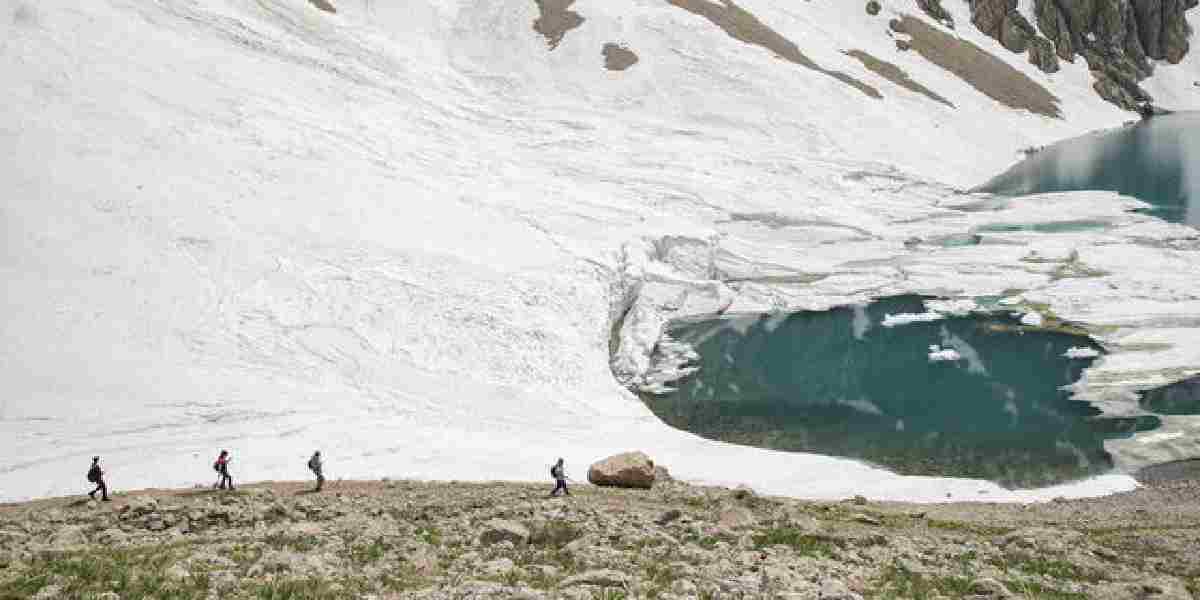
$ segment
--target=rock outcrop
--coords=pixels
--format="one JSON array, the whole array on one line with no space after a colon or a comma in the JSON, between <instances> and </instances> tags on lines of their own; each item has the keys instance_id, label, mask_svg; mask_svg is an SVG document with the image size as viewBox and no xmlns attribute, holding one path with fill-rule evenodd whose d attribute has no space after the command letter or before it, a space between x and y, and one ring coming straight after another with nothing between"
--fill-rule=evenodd
<instances>
[{"instance_id":1,"label":"rock outcrop","mask_svg":"<svg viewBox=\"0 0 1200 600\"><path fill-rule=\"evenodd\" d=\"M1186 11L1197 6L1200 0L1034 0L1036 26L1017 10L1018 0L968 0L972 23L981 31L997 40L1007 49L1015 53L1029 52L1029 61L1044 72L1053 73L1059 69L1058 59L1073 62L1078 55L1085 59L1095 79L1093 88L1106 100L1129 110L1139 109L1153 99L1137 84L1153 72L1152 59L1178 63L1188 52L1191 32L1185 16Z\"/></svg>"},{"instance_id":2,"label":"rock outcrop","mask_svg":"<svg viewBox=\"0 0 1200 600\"><path fill-rule=\"evenodd\" d=\"M632 488L650 489L653 485L655 480L655 466L653 461L645 454L639 451L618 454L592 464L588 472L588 479L593 485Z\"/></svg>"}]
</instances>

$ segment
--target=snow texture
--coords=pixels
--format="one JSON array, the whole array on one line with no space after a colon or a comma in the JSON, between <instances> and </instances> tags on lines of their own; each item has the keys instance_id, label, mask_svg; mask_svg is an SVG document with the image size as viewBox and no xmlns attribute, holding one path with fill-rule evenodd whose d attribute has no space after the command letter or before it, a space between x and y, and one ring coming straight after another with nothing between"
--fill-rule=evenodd
<instances>
[{"instance_id":1,"label":"snow texture","mask_svg":"<svg viewBox=\"0 0 1200 600\"><path fill-rule=\"evenodd\" d=\"M667 319L704 314L822 309L905 292L961 299L1006 293L1099 331L1114 350L1086 374L1075 393L1111 412L1129 411L1133 391L1200 372L1200 263L1196 230L1131 212L1140 202L1100 192L1001 200L961 194L1021 158L1018 150L1118 124L1130 117L1096 98L1084 60L1048 76L967 26L955 31L1043 84L1061 99L1062 120L1006 109L916 54L899 52L885 24L900 12L920 13L912 0L894 0L880 17L867 17L860 3L747 0L742 4L824 68L844 71L880 89L882 100L731 38L705 20L662 1L580 0L571 6L586 19L551 51L533 28L534 2L338 0L332 15L302 0L0 1L0 153L3 295L0 325L0 501L81 492L86 458L100 453L116 490L204 483L220 448L234 453L236 481L302 478L311 451L321 449L328 476L527 480L541 477L555 456L578 468L614 452L641 449L681 478L815 498L1023 501L1129 490L1134 480L1120 473L1042 490L1008 491L978 480L898 476L854 461L715 443L666 427L622 385L647 381L651 356ZM967 234L987 224L1052 222L1065 218L1106 220L1111 227L1088 232L988 234L979 246L908 249L905 239ZM1111 446L1121 468L1200 453L1197 419L1171 416L1158 442ZM1168 109L1197 106L1195 52L1183 65L1161 68L1149 87ZM889 61L955 104L953 109L888 83L842 52L856 48ZM1058 279L1020 257L1073 250L1107 277ZM626 72L605 71L600 50L607 41L627 44L642 60ZM949 3L958 22L966 24L965 3Z\"/></svg>"}]
</instances>

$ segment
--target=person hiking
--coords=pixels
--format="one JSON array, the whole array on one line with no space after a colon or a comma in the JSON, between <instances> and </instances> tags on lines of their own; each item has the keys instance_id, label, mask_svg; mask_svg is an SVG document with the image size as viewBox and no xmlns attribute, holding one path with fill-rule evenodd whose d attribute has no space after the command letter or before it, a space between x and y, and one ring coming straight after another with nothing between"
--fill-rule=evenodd
<instances>
[{"instance_id":1,"label":"person hiking","mask_svg":"<svg viewBox=\"0 0 1200 600\"><path fill-rule=\"evenodd\" d=\"M103 477L104 472L99 463L100 457L94 455L91 466L87 473L87 478L89 482L96 484L96 488L88 493L89 497L94 500L97 491L101 492L101 501L111 501L108 495L108 489Z\"/></svg>"},{"instance_id":2,"label":"person hiking","mask_svg":"<svg viewBox=\"0 0 1200 600\"><path fill-rule=\"evenodd\" d=\"M221 489L225 489L228 483L228 490L234 490L232 479L228 471L228 467L231 457L227 450L222 450L213 465L214 470L219 474L218 484L214 484L214 488Z\"/></svg>"},{"instance_id":3,"label":"person hiking","mask_svg":"<svg viewBox=\"0 0 1200 600\"><path fill-rule=\"evenodd\" d=\"M322 472L323 465L320 450L314 452L314 453L308 462L308 468L316 475L317 481L315 491L317 492L321 491L325 479Z\"/></svg>"},{"instance_id":4,"label":"person hiking","mask_svg":"<svg viewBox=\"0 0 1200 600\"><path fill-rule=\"evenodd\" d=\"M558 496L560 489L563 495L570 495L566 482L568 478L565 474L564 462L562 458L558 458L557 462L551 469L551 474L556 482L555 486L550 495L553 497Z\"/></svg>"}]
</instances>

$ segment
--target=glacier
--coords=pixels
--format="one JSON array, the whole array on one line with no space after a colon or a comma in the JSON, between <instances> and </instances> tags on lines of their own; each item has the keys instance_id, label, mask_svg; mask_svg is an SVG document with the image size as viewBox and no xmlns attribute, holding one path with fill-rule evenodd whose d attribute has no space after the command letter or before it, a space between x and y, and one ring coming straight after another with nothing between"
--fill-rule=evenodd
<instances>
[{"instance_id":1,"label":"glacier","mask_svg":"<svg viewBox=\"0 0 1200 600\"><path fill-rule=\"evenodd\" d=\"M1099 191L1004 199L962 192L1019 160L1020 150L1121 123L1131 116L1096 98L1083 60L1049 76L966 25L954 31L1045 86L1060 100L1061 120L1006 108L913 52L898 52L886 20L904 12L922 18L914 0L893 0L880 17L867 17L859 3L747 0L740 5L796 44L811 61L872 85L882 99L729 37L713 24L671 4L644 0L579 0L570 7L584 19L551 49L531 24L540 16L534 2L341 0L334 15L301 0L99 0L95 2L0 0L0 131L4 302L0 327L0 502L80 492L86 457L103 455L114 490L207 484L216 451L230 449L234 480L301 479L308 454L320 448L330 478L537 479L559 455L575 474L608 453L640 448L683 479L811 498L1022 501L1109 493L1137 486L1127 473L1145 464L1200 455L1200 417L1167 416L1156 434L1111 442L1118 473L1041 490L1007 490L985 481L901 476L847 459L761 450L710 441L664 426L627 388L656 380L651 358L667 320L708 314L822 309L906 293L929 294L960 306L987 296L1004 296L1004 307L1082 326L1109 350L1074 388L1110 414L1135 414L1137 391L1200 373L1200 231L1132 212L1144 203ZM1181 65L1161 65L1146 87L1170 109L1200 109L1200 64L1194 51ZM893 84L844 52L855 49L885 58L954 104L953 108ZM640 60L626 71L606 71L601 47L624 43ZM1100 223L1090 229L993 231L996 225L1055 223L1067 220ZM983 229L979 245L928 244ZM1086 264L1094 276L1061 276L1066 261Z\"/></svg>"}]
</instances>

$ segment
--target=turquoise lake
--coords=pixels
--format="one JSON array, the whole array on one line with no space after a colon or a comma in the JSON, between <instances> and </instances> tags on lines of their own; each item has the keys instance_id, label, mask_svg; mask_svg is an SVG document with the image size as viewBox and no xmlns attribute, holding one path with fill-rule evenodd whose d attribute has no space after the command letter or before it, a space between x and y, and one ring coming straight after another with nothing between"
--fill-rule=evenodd
<instances>
[{"instance_id":1,"label":"turquoise lake","mask_svg":"<svg viewBox=\"0 0 1200 600\"><path fill-rule=\"evenodd\" d=\"M1113 465L1103 440L1155 428L1161 423L1154 417L1103 419L1090 404L1073 400L1063 387L1075 382L1094 358L1072 359L1064 356L1070 347L1098 349L1087 337L1028 329L1008 315L975 315L885 328L882 323L888 314L925 312L922 297L906 296L883 299L867 306L837 308L830 311L726 317L672 323L669 336L692 345L699 352L698 371L678 383L674 392L644 397L650 409L668 424L708 438L774 449L811 452L862 459L900 473L985 478L1009 487L1037 487L1106 472ZM954 350L961 359L932 362L930 346Z\"/></svg>"},{"instance_id":2,"label":"turquoise lake","mask_svg":"<svg viewBox=\"0 0 1200 600\"><path fill-rule=\"evenodd\" d=\"M1086 190L1114 191L1143 200L1153 205L1150 213L1170 221L1200 226L1200 112L1183 112L1155 117L1119 129L1070 139L1042 149L975 190L1007 195Z\"/></svg>"}]
</instances>

